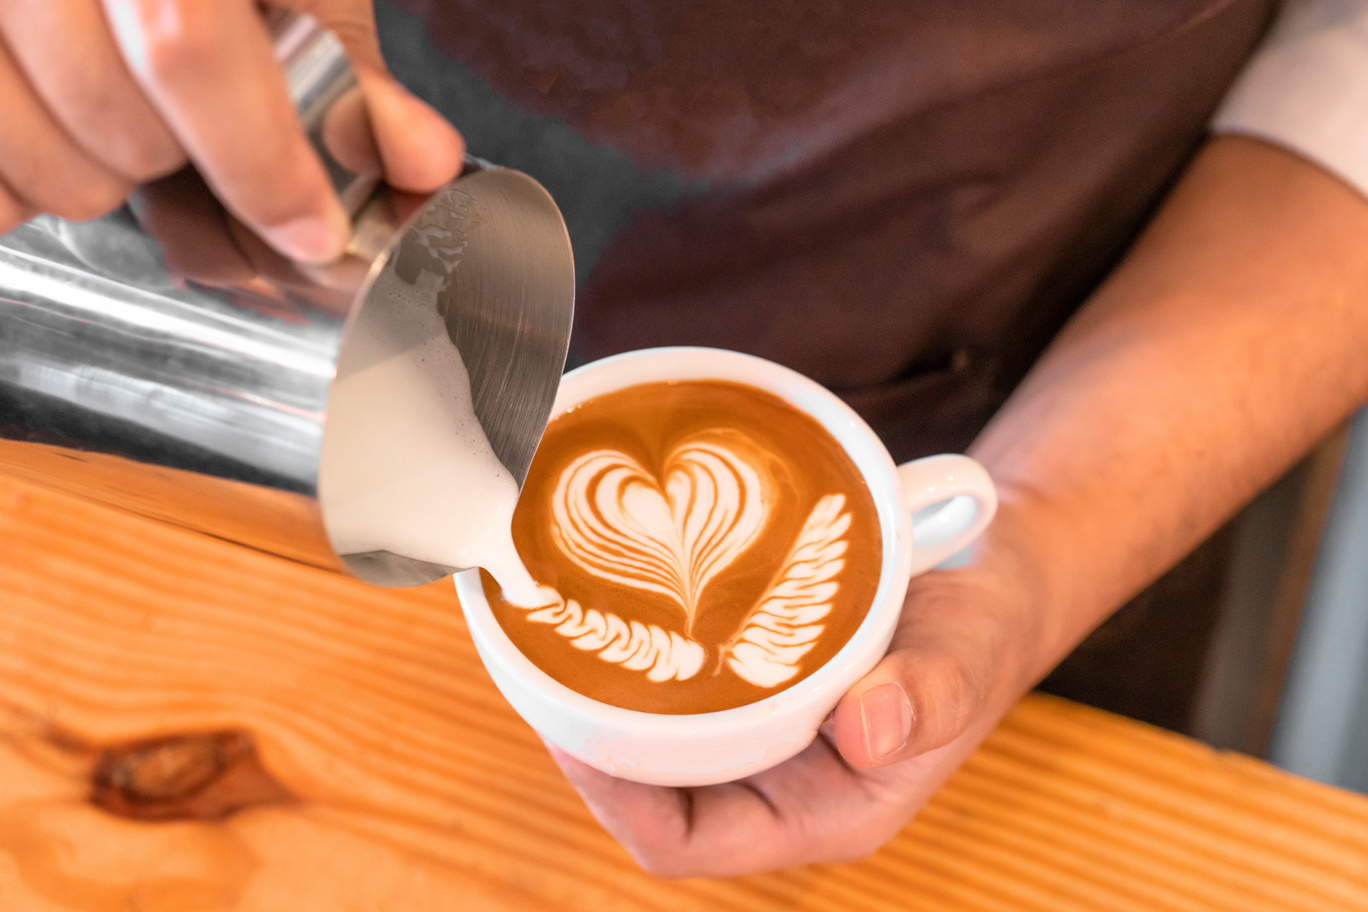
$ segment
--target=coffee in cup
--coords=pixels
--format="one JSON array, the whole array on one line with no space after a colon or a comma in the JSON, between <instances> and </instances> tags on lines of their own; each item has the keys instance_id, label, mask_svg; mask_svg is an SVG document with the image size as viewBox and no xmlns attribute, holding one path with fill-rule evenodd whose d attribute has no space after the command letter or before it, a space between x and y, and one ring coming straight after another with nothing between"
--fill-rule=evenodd
<instances>
[{"instance_id":1,"label":"coffee in cup","mask_svg":"<svg viewBox=\"0 0 1368 912\"><path fill-rule=\"evenodd\" d=\"M725 350L681 347L630 352L585 365L563 377L541 453L545 476L524 486L514 516L514 536L543 588L522 607L504 604L494 583L474 570L455 575L456 590L475 646L491 677L515 710L548 742L610 775L658 785L695 786L734 780L774 766L805 748L842 695L878 662L890 645L911 575L928 570L975 540L997 508L993 484L984 469L967 456L947 453L896 466L880 440L848 405L809 378L764 359ZM786 503L758 516L744 505L764 503L765 485L788 472L794 485ZM731 505L720 512L689 509L700 491L715 489L711 502ZM841 599L870 584L874 590L853 609ZM785 567L795 568L795 582L785 586ZM833 442L848 464L825 450Z\"/></svg>"},{"instance_id":2,"label":"coffee in cup","mask_svg":"<svg viewBox=\"0 0 1368 912\"><path fill-rule=\"evenodd\" d=\"M526 566L552 602L532 608L502 599L498 584L486 574L484 589L500 626L523 654L555 680L592 699L627 709L657 713L707 713L751 703L802 680L831 659L856 631L871 605L881 572L881 536L877 508L861 473L839 442L813 418L769 392L726 381L693 380L649 383L603 394L555 418L548 426L521 493L513 521L513 539Z\"/></svg>"}]
</instances>

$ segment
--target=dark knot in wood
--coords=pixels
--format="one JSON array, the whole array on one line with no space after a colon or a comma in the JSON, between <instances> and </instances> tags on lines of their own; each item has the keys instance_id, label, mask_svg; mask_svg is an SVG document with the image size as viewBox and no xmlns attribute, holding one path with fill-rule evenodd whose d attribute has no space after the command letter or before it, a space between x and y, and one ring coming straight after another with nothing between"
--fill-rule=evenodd
<instances>
[{"instance_id":1,"label":"dark knot in wood","mask_svg":"<svg viewBox=\"0 0 1368 912\"><path fill-rule=\"evenodd\" d=\"M100 754L92 772L92 803L108 812L131 818L147 820L219 820L247 807L292 801L292 796L261 766L251 735L240 730L181 735L106 747Z\"/></svg>"}]
</instances>

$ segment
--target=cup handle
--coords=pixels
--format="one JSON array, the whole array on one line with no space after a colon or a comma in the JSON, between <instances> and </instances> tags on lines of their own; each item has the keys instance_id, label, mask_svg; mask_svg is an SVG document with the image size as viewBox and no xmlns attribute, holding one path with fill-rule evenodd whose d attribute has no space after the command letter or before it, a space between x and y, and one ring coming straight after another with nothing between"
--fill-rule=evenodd
<instances>
[{"instance_id":1,"label":"cup handle","mask_svg":"<svg viewBox=\"0 0 1368 912\"><path fill-rule=\"evenodd\" d=\"M944 454L914 460L898 467L905 500L912 513L913 540L911 573L915 575L935 566L966 547L987 527L997 509L997 497L994 485L986 470L970 457L957 454Z\"/></svg>"}]
</instances>

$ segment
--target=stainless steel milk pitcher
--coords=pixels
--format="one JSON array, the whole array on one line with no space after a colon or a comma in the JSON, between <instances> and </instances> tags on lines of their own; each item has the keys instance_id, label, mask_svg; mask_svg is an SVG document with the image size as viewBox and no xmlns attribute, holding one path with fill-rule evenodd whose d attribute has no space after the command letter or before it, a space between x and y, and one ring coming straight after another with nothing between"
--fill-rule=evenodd
<instances>
[{"instance_id":1,"label":"stainless steel milk pitcher","mask_svg":"<svg viewBox=\"0 0 1368 912\"><path fill-rule=\"evenodd\" d=\"M549 195L529 176L472 160L460 177L428 197L406 194L344 170L324 150L320 132L329 108L356 84L338 40L308 17L272 10L268 21L302 121L354 221L347 255L322 268L288 262L258 242L246 259L241 250L255 239L230 238L209 194L191 171L170 181L174 223L186 229L153 241L127 209L85 224L41 216L0 238L0 473L382 585L414 585L439 578L454 569L387 552L339 556L329 542L317 483L329 392L348 327L383 269L411 280L425 269L441 280L437 306L470 377L475 413L495 453L520 484L546 423L566 356L574 291L573 264L564 222Z\"/></svg>"}]
</instances>

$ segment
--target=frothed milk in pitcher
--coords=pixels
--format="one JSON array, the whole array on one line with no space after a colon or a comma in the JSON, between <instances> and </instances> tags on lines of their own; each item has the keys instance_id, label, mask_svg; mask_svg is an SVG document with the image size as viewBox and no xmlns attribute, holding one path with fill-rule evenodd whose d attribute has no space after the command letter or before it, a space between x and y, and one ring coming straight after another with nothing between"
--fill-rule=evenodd
<instances>
[{"instance_id":1,"label":"frothed milk in pitcher","mask_svg":"<svg viewBox=\"0 0 1368 912\"><path fill-rule=\"evenodd\" d=\"M327 427L320 462L320 492L328 534L338 555L389 552L455 569L483 567L497 579L510 600L531 605L545 601L514 549L510 528L520 486L496 456L474 412L469 376L436 304L442 279L425 270L412 285L388 268L381 271L366 305L356 316L328 401Z\"/></svg>"}]
</instances>

